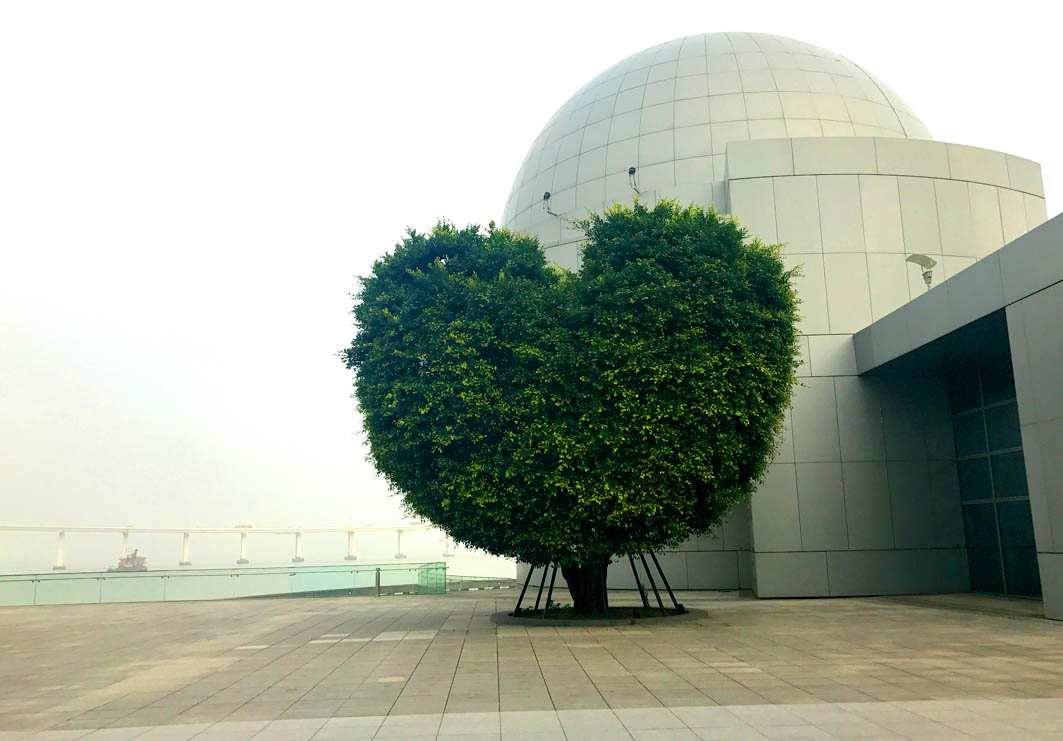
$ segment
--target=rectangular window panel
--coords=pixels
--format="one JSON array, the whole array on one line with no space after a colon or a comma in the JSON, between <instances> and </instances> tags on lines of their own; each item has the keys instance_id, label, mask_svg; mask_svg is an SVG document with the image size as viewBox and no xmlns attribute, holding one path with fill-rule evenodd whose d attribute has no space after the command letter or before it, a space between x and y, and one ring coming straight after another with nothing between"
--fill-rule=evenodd
<instances>
[{"instance_id":1,"label":"rectangular window panel","mask_svg":"<svg viewBox=\"0 0 1063 741\"><path fill-rule=\"evenodd\" d=\"M953 414L964 412L981 406L978 374L976 369L949 377L948 386L951 410Z\"/></svg>"},{"instance_id":2,"label":"rectangular window panel","mask_svg":"<svg viewBox=\"0 0 1063 741\"><path fill-rule=\"evenodd\" d=\"M1005 547L1026 547L1033 548L1035 544L1029 500L1017 500L1013 501L997 502L997 509L1001 544Z\"/></svg>"},{"instance_id":3,"label":"rectangular window panel","mask_svg":"<svg viewBox=\"0 0 1063 741\"><path fill-rule=\"evenodd\" d=\"M1001 570L1000 551L996 548L968 548L968 556L972 590L985 592L1004 593L1003 575Z\"/></svg>"},{"instance_id":4,"label":"rectangular window panel","mask_svg":"<svg viewBox=\"0 0 1063 741\"><path fill-rule=\"evenodd\" d=\"M1016 403L1011 403L985 410L985 416L988 433L990 449L995 450L1016 447L1021 447L1021 433Z\"/></svg>"},{"instance_id":5,"label":"rectangular window panel","mask_svg":"<svg viewBox=\"0 0 1063 741\"><path fill-rule=\"evenodd\" d=\"M993 506L990 502L982 504L969 504L963 506L963 511L966 540L968 548L998 548L998 541L996 520Z\"/></svg>"},{"instance_id":6,"label":"rectangular window panel","mask_svg":"<svg viewBox=\"0 0 1063 741\"><path fill-rule=\"evenodd\" d=\"M981 367L982 388L984 403L987 405L1015 398L1016 397L1011 359L1009 355L1005 357L985 364Z\"/></svg>"},{"instance_id":7,"label":"rectangular window panel","mask_svg":"<svg viewBox=\"0 0 1063 741\"><path fill-rule=\"evenodd\" d=\"M987 450L982 412L976 412L959 416L953 418L953 422L957 456L962 457L983 453Z\"/></svg>"},{"instance_id":8,"label":"rectangular window panel","mask_svg":"<svg viewBox=\"0 0 1063 741\"><path fill-rule=\"evenodd\" d=\"M989 460L986 456L974 459L959 461L957 465L961 495L962 500L974 500L991 499L993 495L992 482L990 471Z\"/></svg>"},{"instance_id":9,"label":"rectangular window panel","mask_svg":"<svg viewBox=\"0 0 1063 741\"><path fill-rule=\"evenodd\" d=\"M1014 375L1010 355L949 377L948 386L957 459L957 468L972 590L1028 596L1040 595L1041 591L1035 542L1022 444L1021 427L1017 408Z\"/></svg>"},{"instance_id":10,"label":"rectangular window panel","mask_svg":"<svg viewBox=\"0 0 1063 741\"><path fill-rule=\"evenodd\" d=\"M1000 454L991 456L992 474L996 498L1014 497L1028 497L1028 490L1023 453L1018 451Z\"/></svg>"},{"instance_id":11,"label":"rectangular window panel","mask_svg":"<svg viewBox=\"0 0 1063 741\"><path fill-rule=\"evenodd\" d=\"M1008 594L1024 596L1032 596L1041 594L1041 588L1036 551L1032 548L1005 548L1003 553L1004 557L1004 566L1007 578L1007 590Z\"/></svg>"}]
</instances>

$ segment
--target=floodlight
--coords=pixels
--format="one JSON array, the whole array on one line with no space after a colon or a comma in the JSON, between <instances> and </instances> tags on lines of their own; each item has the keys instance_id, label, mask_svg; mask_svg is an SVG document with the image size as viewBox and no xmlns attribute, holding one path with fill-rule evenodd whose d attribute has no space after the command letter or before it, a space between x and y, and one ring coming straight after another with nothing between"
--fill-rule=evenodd
<instances>
[{"instance_id":1,"label":"floodlight","mask_svg":"<svg viewBox=\"0 0 1063 741\"><path fill-rule=\"evenodd\" d=\"M906 258L906 262L912 263L918 265L922 270L922 276L928 291L932 281L932 268L937 265L937 261L927 255L915 253L910 255Z\"/></svg>"},{"instance_id":2,"label":"floodlight","mask_svg":"<svg viewBox=\"0 0 1063 741\"><path fill-rule=\"evenodd\" d=\"M542 198L543 209L548 213L556 216L557 214L553 212L550 206L551 193L549 191L545 191Z\"/></svg>"},{"instance_id":3,"label":"floodlight","mask_svg":"<svg viewBox=\"0 0 1063 741\"><path fill-rule=\"evenodd\" d=\"M628 170L629 180L629 184L632 190L636 195L640 195L637 178L636 179L637 167L631 166Z\"/></svg>"}]
</instances>

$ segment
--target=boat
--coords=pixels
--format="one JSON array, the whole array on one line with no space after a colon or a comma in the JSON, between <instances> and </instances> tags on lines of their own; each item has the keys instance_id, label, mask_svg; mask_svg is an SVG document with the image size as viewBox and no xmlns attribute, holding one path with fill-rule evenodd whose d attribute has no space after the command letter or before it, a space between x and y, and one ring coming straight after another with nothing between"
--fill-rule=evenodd
<instances>
[{"instance_id":1,"label":"boat","mask_svg":"<svg viewBox=\"0 0 1063 741\"><path fill-rule=\"evenodd\" d=\"M118 560L117 565L107 569L107 572L118 572L147 571L146 558L138 555L138 549L134 549L130 552L127 548L123 548L122 554Z\"/></svg>"}]
</instances>

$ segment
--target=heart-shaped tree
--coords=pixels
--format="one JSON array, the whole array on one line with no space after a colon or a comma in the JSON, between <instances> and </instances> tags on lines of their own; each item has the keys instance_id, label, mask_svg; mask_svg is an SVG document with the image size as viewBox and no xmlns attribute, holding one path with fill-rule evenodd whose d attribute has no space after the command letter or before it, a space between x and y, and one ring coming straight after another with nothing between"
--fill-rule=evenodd
<instances>
[{"instance_id":1,"label":"heart-shaped tree","mask_svg":"<svg viewBox=\"0 0 1063 741\"><path fill-rule=\"evenodd\" d=\"M752 492L770 460L795 378L797 300L776 248L751 239L733 220L701 208L663 200L652 209L615 207L575 223L586 233L579 272L548 265L538 241L503 229L437 225L428 235L412 231L364 277L355 307L357 335L343 356L351 370L373 461L412 514L434 522L459 542L532 564L559 563L579 612L605 611L604 573L612 557L669 547L714 527L735 503Z\"/></svg>"}]
</instances>

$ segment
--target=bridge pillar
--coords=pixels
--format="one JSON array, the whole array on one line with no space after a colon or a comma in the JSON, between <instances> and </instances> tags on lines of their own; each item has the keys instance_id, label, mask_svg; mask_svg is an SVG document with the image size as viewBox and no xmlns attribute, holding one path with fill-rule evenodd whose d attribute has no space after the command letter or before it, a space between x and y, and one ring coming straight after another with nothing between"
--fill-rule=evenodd
<instances>
[{"instance_id":1,"label":"bridge pillar","mask_svg":"<svg viewBox=\"0 0 1063 741\"><path fill-rule=\"evenodd\" d=\"M300 563L304 561L302 553L303 548L302 547L302 532L295 532L295 553L292 559L292 563Z\"/></svg>"},{"instance_id":2,"label":"bridge pillar","mask_svg":"<svg viewBox=\"0 0 1063 741\"><path fill-rule=\"evenodd\" d=\"M240 532L240 556L236 563L239 565L244 565L249 563L248 557L247 532Z\"/></svg>"},{"instance_id":3,"label":"bridge pillar","mask_svg":"<svg viewBox=\"0 0 1063 741\"><path fill-rule=\"evenodd\" d=\"M52 570L66 570L65 559L65 531L59 531L55 563Z\"/></svg>"}]
</instances>

